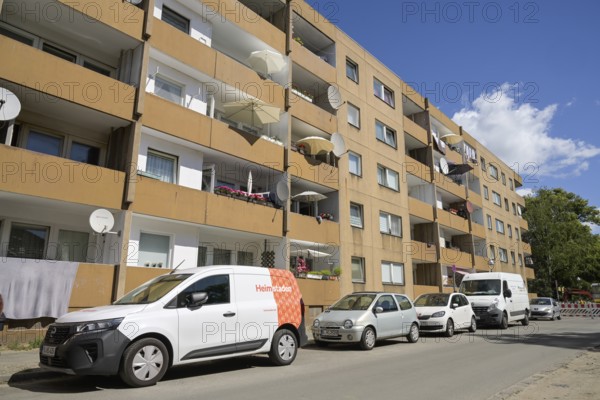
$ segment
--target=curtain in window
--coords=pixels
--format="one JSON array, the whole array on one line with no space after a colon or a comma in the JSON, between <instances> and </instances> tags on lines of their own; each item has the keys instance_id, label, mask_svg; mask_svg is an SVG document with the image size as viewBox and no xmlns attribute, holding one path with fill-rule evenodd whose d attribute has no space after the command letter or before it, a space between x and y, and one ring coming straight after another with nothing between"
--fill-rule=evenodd
<instances>
[{"instance_id":1,"label":"curtain in window","mask_svg":"<svg viewBox=\"0 0 600 400\"><path fill-rule=\"evenodd\" d=\"M382 167L378 166L377 170L377 174L378 184L383 185L385 186L386 184L385 169Z\"/></svg>"},{"instance_id":2,"label":"curtain in window","mask_svg":"<svg viewBox=\"0 0 600 400\"><path fill-rule=\"evenodd\" d=\"M396 263L392 264L392 271L393 283L400 284L404 284L404 265L402 264L394 264Z\"/></svg>"},{"instance_id":3,"label":"curtain in window","mask_svg":"<svg viewBox=\"0 0 600 400\"><path fill-rule=\"evenodd\" d=\"M390 216L391 222L391 233L392 235L401 236L401 218L394 216Z\"/></svg>"},{"instance_id":4,"label":"curtain in window","mask_svg":"<svg viewBox=\"0 0 600 400\"><path fill-rule=\"evenodd\" d=\"M207 265L207 259L206 261L207 255L207 247L201 246L198 247L197 265L198 267L202 267Z\"/></svg>"},{"instance_id":5,"label":"curtain in window","mask_svg":"<svg viewBox=\"0 0 600 400\"><path fill-rule=\"evenodd\" d=\"M384 97L383 99L388 105L393 106L394 106L394 97L393 92L392 92L386 88L384 88Z\"/></svg>"},{"instance_id":6,"label":"curtain in window","mask_svg":"<svg viewBox=\"0 0 600 400\"><path fill-rule=\"evenodd\" d=\"M354 174L359 175L361 174L360 167L360 157L354 154L350 153L349 154L349 171Z\"/></svg>"},{"instance_id":7,"label":"curtain in window","mask_svg":"<svg viewBox=\"0 0 600 400\"><path fill-rule=\"evenodd\" d=\"M392 283L392 274L391 265L388 263L383 263L381 264L382 282L385 283Z\"/></svg>"},{"instance_id":8,"label":"curtain in window","mask_svg":"<svg viewBox=\"0 0 600 400\"><path fill-rule=\"evenodd\" d=\"M152 174L157 176L159 180L169 183L174 183L175 179L174 174L175 160L171 158L165 157L155 153L148 152L146 167L146 171Z\"/></svg>"},{"instance_id":9,"label":"curtain in window","mask_svg":"<svg viewBox=\"0 0 600 400\"><path fill-rule=\"evenodd\" d=\"M237 254L237 265L241 265L250 266L254 265L254 257L252 252L238 251Z\"/></svg>"},{"instance_id":10,"label":"curtain in window","mask_svg":"<svg viewBox=\"0 0 600 400\"><path fill-rule=\"evenodd\" d=\"M379 219L380 221L380 232L384 233L389 234L390 232L388 221L388 217L390 217L386 214L380 213Z\"/></svg>"},{"instance_id":11,"label":"curtain in window","mask_svg":"<svg viewBox=\"0 0 600 400\"><path fill-rule=\"evenodd\" d=\"M360 119L359 110L355 107L351 105L349 105L347 109L348 111L348 123L349 123L357 127L361 126L360 125Z\"/></svg>"},{"instance_id":12,"label":"curtain in window","mask_svg":"<svg viewBox=\"0 0 600 400\"><path fill-rule=\"evenodd\" d=\"M168 265L168 259L170 238L167 236L144 233L141 233L140 238L138 264L151 267L166 268Z\"/></svg>"},{"instance_id":13,"label":"curtain in window","mask_svg":"<svg viewBox=\"0 0 600 400\"><path fill-rule=\"evenodd\" d=\"M227 265L231 264L231 252L230 250L222 249L214 249L213 256L213 265Z\"/></svg>"},{"instance_id":14,"label":"curtain in window","mask_svg":"<svg viewBox=\"0 0 600 400\"><path fill-rule=\"evenodd\" d=\"M89 234L86 232L81 232L66 230L59 230L57 260L64 261L86 262L89 239Z\"/></svg>"},{"instance_id":15,"label":"curtain in window","mask_svg":"<svg viewBox=\"0 0 600 400\"><path fill-rule=\"evenodd\" d=\"M355 282L364 282L364 273L362 259L360 258L355 258L353 257L351 262L352 266L352 281Z\"/></svg>"},{"instance_id":16,"label":"curtain in window","mask_svg":"<svg viewBox=\"0 0 600 400\"><path fill-rule=\"evenodd\" d=\"M48 238L49 227L28 225L12 224L9 240L7 255L9 257L14 257L30 259L43 259L45 256L46 243Z\"/></svg>"},{"instance_id":17,"label":"curtain in window","mask_svg":"<svg viewBox=\"0 0 600 400\"><path fill-rule=\"evenodd\" d=\"M359 227L362 227L362 220L361 211L359 206L351 205L350 210L350 219L351 225Z\"/></svg>"},{"instance_id":18,"label":"curtain in window","mask_svg":"<svg viewBox=\"0 0 600 400\"><path fill-rule=\"evenodd\" d=\"M385 142L385 126L378 121L376 123L376 135L377 139L378 139Z\"/></svg>"},{"instance_id":19,"label":"curtain in window","mask_svg":"<svg viewBox=\"0 0 600 400\"><path fill-rule=\"evenodd\" d=\"M389 170L387 170L387 186L395 190L399 189L398 175L395 171Z\"/></svg>"}]
</instances>

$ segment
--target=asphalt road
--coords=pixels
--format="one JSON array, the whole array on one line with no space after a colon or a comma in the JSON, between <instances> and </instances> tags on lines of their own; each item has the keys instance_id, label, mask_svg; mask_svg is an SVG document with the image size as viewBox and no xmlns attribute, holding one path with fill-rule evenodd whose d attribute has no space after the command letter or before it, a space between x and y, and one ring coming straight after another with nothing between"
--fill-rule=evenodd
<instances>
[{"instance_id":1,"label":"asphalt road","mask_svg":"<svg viewBox=\"0 0 600 400\"><path fill-rule=\"evenodd\" d=\"M0 386L0 399L23 400L44 399L79 400L84 396L86 400L139 399L245 399L389 399L393 398L424 399L486 399L535 374L554 369L569 361L582 351L600 344L600 320L571 318L560 321L533 321L529 327L515 325L504 331L479 329L476 334L463 333L449 339L429 334L414 345L403 339L380 342L373 351L362 351L350 346L334 346L324 349L310 346L300 351L293 365L286 367L271 367L266 357L250 357L176 368L168 372L163 381L154 387L138 389L127 388L116 378L92 377L68 377L38 382L22 382Z\"/></svg>"}]
</instances>

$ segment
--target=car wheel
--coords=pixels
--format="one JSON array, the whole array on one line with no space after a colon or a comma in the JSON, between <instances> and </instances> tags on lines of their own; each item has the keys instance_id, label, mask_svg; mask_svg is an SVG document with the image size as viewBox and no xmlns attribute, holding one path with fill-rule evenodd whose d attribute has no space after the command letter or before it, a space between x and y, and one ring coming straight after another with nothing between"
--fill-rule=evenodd
<instances>
[{"instance_id":1,"label":"car wheel","mask_svg":"<svg viewBox=\"0 0 600 400\"><path fill-rule=\"evenodd\" d=\"M374 329L371 327L366 327L364 331L363 332L361 339L360 344L361 349L366 350L370 350L374 348L376 340L376 335Z\"/></svg>"},{"instance_id":2,"label":"car wheel","mask_svg":"<svg viewBox=\"0 0 600 400\"><path fill-rule=\"evenodd\" d=\"M447 337L452 337L454 334L454 324L453 320L449 318L447 321L445 333L446 338Z\"/></svg>"},{"instance_id":3,"label":"car wheel","mask_svg":"<svg viewBox=\"0 0 600 400\"><path fill-rule=\"evenodd\" d=\"M528 326L529 324L529 312L527 309L525 312L525 316L521 321L522 325L524 326Z\"/></svg>"},{"instance_id":4,"label":"car wheel","mask_svg":"<svg viewBox=\"0 0 600 400\"><path fill-rule=\"evenodd\" d=\"M551 318L552 322L553 321L556 319L555 314L553 311Z\"/></svg>"},{"instance_id":5,"label":"car wheel","mask_svg":"<svg viewBox=\"0 0 600 400\"><path fill-rule=\"evenodd\" d=\"M407 336L407 339L409 343L415 343L419 340L420 334L419 329L416 323L413 323L410 328L409 333Z\"/></svg>"},{"instance_id":6,"label":"car wheel","mask_svg":"<svg viewBox=\"0 0 600 400\"><path fill-rule=\"evenodd\" d=\"M165 346L160 340L153 338L145 338L131 344L124 352L119 374L124 383L133 387L142 387L155 385L165 374L169 364L169 354Z\"/></svg>"},{"instance_id":7,"label":"car wheel","mask_svg":"<svg viewBox=\"0 0 600 400\"><path fill-rule=\"evenodd\" d=\"M296 357L298 348L296 336L289 329L281 329L274 334L269 354L269 358L273 364L280 366L290 365Z\"/></svg>"},{"instance_id":8,"label":"car wheel","mask_svg":"<svg viewBox=\"0 0 600 400\"><path fill-rule=\"evenodd\" d=\"M508 318L506 312L504 312L502 316L502 318L500 324L500 329L504 330L508 328Z\"/></svg>"},{"instance_id":9,"label":"car wheel","mask_svg":"<svg viewBox=\"0 0 600 400\"><path fill-rule=\"evenodd\" d=\"M468 330L472 333L476 332L477 328L476 319L477 318L473 317L471 319L471 324Z\"/></svg>"},{"instance_id":10,"label":"car wheel","mask_svg":"<svg viewBox=\"0 0 600 400\"><path fill-rule=\"evenodd\" d=\"M316 346L321 347L327 347L329 343L324 341L319 340L315 340L315 342Z\"/></svg>"},{"instance_id":11,"label":"car wheel","mask_svg":"<svg viewBox=\"0 0 600 400\"><path fill-rule=\"evenodd\" d=\"M557 320L561 320L561 316L560 314L557 318Z\"/></svg>"}]
</instances>

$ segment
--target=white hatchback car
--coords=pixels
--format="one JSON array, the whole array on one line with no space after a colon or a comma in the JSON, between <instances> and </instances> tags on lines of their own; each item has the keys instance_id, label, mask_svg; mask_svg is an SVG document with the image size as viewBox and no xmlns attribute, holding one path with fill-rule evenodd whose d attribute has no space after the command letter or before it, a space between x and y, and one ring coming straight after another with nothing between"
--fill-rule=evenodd
<instances>
[{"instance_id":1,"label":"white hatchback car","mask_svg":"<svg viewBox=\"0 0 600 400\"><path fill-rule=\"evenodd\" d=\"M471 332L476 332L476 319L470 303L465 295L458 293L431 293L419 296L414 303L416 308L417 314L420 324L420 330L423 332L444 332L446 337L453 337L455 330L467 329Z\"/></svg>"}]
</instances>

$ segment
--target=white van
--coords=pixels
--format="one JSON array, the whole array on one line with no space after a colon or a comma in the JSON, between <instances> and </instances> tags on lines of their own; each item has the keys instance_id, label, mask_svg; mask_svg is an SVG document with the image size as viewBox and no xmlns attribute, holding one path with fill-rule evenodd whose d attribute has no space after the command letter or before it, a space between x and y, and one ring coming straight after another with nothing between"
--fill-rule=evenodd
<instances>
[{"instance_id":1,"label":"white van","mask_svg":"<svg viewBox=\"0 0 600 400\"><path fill-rule=\"evenodd\" d=\"M477 273L466 275L463 279L459 291L468 296L479 325L497 325L502 329L506 329L509 323L519 321L524 325L529 325L530 307L528 293L523 278L518 274L489 272L491 273Z\"/></svg>"},{"instance_id":2,"label":"white van","mask_svg":"<svg viewBox=\"0 0 600 400\"><path fill-rule=\"evenodd\" d=\"M40 367L65 373L83 375L119 375L127 385L138 387L156 384L171 366L238 356L266 353L275 365L289 365L295 360L298 347L307 343L304 322L304 306L296 280L289 271L254 267L216 266L173 271L156 278L135 289L111 305L82 310L66 314L50 325L40 350Z\"/></svg>"}]
</instances>

